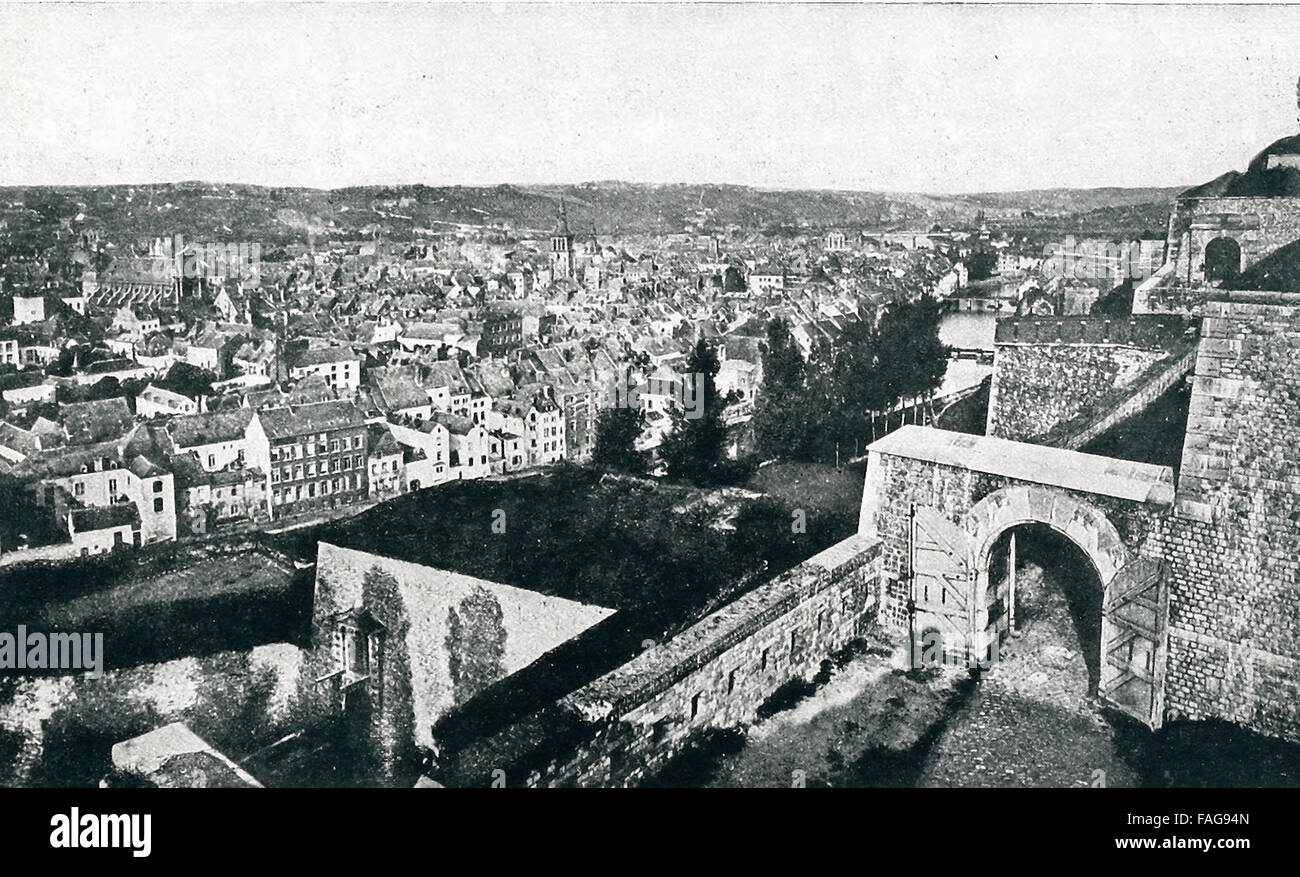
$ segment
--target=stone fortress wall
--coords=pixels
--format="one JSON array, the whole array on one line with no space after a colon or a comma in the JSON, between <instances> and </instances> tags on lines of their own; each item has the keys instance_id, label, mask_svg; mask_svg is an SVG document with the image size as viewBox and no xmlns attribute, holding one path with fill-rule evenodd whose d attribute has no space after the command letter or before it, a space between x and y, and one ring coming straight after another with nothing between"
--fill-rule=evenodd
<instances>
[{"instance_id":1,"label":"stone fortress wall","mask_svg":"<svg viewBox=\"0 0 1300 877\"><path fill-rule=\"evenodd\" d=\"M1162 550L1169 566L1171 595L1167 709L1172 717L1228 719L1266 734L1300 740L1300 294L1219 292L1206 306L1174 512L1162 530Z\"/></svg>"},{"instance_id":2,"label":"stone fortress wall","mask_svg":"<svg viewBox=\"0 0 1300 877\"><path fill-rule=\"evenodd\" d=\"M873 621L879 597L878 542L854 535L731 602L662 644L647 643L644 653L532 715L456 753L445 777L451 786L488 786L495 778L513 786L635 786L682 751L696 735L714 728L733 728L752 722L760 706L785 684L815 675L825 659L864 634Z\"/></svg>"},{"instance_id":3,"label":"stone fortress wall","mask_svg":"<svg viewBox=\"0 0 1300 877\"><path fill-rule=\"evenodd\" d=\"M986 430L987 435L1077 449L1122 419L1138 414L1191 371L1194 358L1194 339L1188 333L1191 324L1173 315L1148 315L1120 318L1086 315L1065 317L1028 317L999 319L995 336L995 365Z\"/></svg>"},{"instance_id":4,"label":"stone fortress wall","mask_svg":"<svg viewBox=\"0 0 1300 877\"><path fill-rule=\"evenodd\" d=\"M1174 266L1174 277L1181 283L1196 284L1204 281L1206 247L1216 238L1226 238L1236 242L1240 250L1241 261L1237 271L1246 270L1268 254L1300 238L1300 197L1187 197L1174 201L1168 229L1168 259Z\"/></svg>"}]
</instances>

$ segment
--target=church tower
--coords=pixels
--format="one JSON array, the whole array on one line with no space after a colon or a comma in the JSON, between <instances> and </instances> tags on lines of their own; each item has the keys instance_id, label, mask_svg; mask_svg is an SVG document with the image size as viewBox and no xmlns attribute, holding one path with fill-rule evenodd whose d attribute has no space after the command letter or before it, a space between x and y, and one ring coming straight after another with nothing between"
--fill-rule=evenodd
<instances>
[{"instance_id":1,"label":"church tower","mask_svg":"<svg viewBox=\"0 0 1300 877\"><path fill-rule=\"evenodd\" d=\"M572 279L574 275L574 236L569 228L564 200L561 197L558 225L551 238L551 265L555 279Z\"/></svg>"}]
</instances>

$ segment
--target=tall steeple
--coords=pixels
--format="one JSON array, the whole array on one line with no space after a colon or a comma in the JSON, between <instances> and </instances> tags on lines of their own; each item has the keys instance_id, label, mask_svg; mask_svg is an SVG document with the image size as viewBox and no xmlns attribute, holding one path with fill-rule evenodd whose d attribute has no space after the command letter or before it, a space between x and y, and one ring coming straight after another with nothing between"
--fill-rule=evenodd
<instances>
[{"instance_id":1,"label":"tall steeple","mask_svg":"<svg viewBox=\"0 0 1300 877\"><path fill-rule=\"evenodd\" d=\"M567 219L567 213L565 201L562 195L560 200L558 224L555 233L554 237L561 237L572 238Z\"/></svg>"},{"instance_id":2,"label":"tall steeple","mask_svg":"<svg viewBox=\"0 0 1300 877\"><path fill-rule=\"evenodd\" d=\"M561 195L560 203L558 225L551 238L551 263L555 279L572 278L574 274L574 255L573 248L574 236L570 230L568 223L565 202Z\"/></svg>"}]
</instances>

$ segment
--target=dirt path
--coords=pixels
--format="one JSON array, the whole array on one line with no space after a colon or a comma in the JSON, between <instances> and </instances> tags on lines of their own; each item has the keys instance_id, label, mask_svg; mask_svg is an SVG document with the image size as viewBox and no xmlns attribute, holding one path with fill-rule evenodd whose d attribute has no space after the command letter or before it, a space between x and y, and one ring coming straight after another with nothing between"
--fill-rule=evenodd
<instances>
[{"instance_id":1,"label":"dirt path","mask_svg":"<svg viewBox=\"0 0 1300 877\"><path fill-rule=\"evenodd\" d=\"M949 721L928 755L919 783L924 786L1087 787L1102 784L1113 787L1137 785L1137 777L1117 752L1114 730L1102 717L1089 693L1090 681L1083 650L1096 644L1082 643L1064 594L1050 580L1044 582L1042 568L1032 567L1021 574L1027 591L1034 601L1034 616L1005 647L998 663L985 673L972 694Z\"/></svg>"}]
</instances>

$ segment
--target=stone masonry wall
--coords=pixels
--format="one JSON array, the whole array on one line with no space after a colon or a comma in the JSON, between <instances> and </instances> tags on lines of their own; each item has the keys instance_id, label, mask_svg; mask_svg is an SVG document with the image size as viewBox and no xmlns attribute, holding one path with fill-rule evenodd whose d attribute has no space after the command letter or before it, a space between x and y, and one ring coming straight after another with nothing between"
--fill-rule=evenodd
<instances>
[{"instance_id":1,"label":"stone masonry wall","mask_svg":"<svg viewBox=\"0 0 1300 877\"><path fill-rule=\"evenodd\" d=\"M1229 719L1268 734L1300 740L1300 296L1260 293L1216 293L1221 300L1207 302L1189 414L1175 513L1163 532L1164 550L1172 574L1167 710L1176 717Z\"/></svg>"},{"instance_id":2,"label":"stone masonry wall","mask_svg":"<svg viewBox=\"0 0 1300 877\"><path fill-rule=\"evenodd\" d=\"M1115 426L1143 412L1172 388L1189 377L1194 368L1197 352L1193 349L1171 361L1162 359L1160 369L1154 369L1149 378L1141 381L1125 399L1107 410L1105 414L1078 429L1061 430L1061 440L1050 442L1054 446L1077 451Z\"/></svg>"},{"instance_id":3,"label":"stone masonry wall","mask_svg":"<svg viewBox=\"0 0 1300 877\"><path fill-rule=\"evenodd\" d=\"M1169 225L1168 248L1176 266L1174 275L1182 282L1198 283L1203 277L1205 246L1217 237L1231 238L1240 245L1242 259L1241 270L1245 270L1268 254L1300 238L1300 198L1278 198L1212 197L1179 199L1175 202Z\"/></svg>"},{"instance_id":4,"label":"stone masonry wall","mask_svg":"<svg viewBox=\"0 0 1300 877\"><path fill-rule=\"evenodd\" d=\"M853 536L737 599L662 644L651 644L640 656L560 700L551 711L570 717L577 726L557 735L554 728L563 723L536 716L508 728L476 752L460 753L452 785L488 785L496 768L504 771L507 785L548 786L629 786L638 784L666 764L698 735L710 729L738 727L752 721L759 707L784 683L813 676L827 657L860 636L873 621L879 594L877 543ZM538 742L549 734L569 740L539 764L535 755L506 760L492 754L521 751L515 744L531 735Z\"/></svg>"},{"instance_id":5,"label":"stone masonry wall","mask_svg":"<svg viewBox=\"0 0 1300 877\"><path fill-rule=\"evenodd\" d=\"M871 454L869 466L880 466L883 471L870 478L887 499L876 507L874 526L881 540L880 551L883 600L879 612L882 622L903 629L907 624L908 584L906 578L910 533L910 505L914 503L938 510L955 523L963 522L968 512L983 498L1005 487L1032 483L925 461L885 454ZM1055 488L1094 507L1109 519L1132 554L1157 554L1162 516L1139 504L1102 496Z\"/></svg>"},{"instance_id":6,"label":"stone masonry wall","mask_svg":"<svg viewBox=\"0 0 1300 877\"><path fill-rule=\"evenodd\" d=\"M1165 373L1160 364L1185 354L1184 325L1177 317L1146 316L1138 318L1112 321L1095 317L999 319L996 341L995 367L988 414L986 434L1013 440L1057 444L1045 440L1064 426L1078 423L1077 433L1095 420L1113 411L1124 391L1141 387Z\"/></svg>"}]
</instances>

